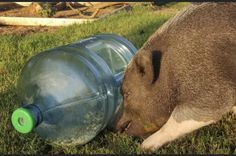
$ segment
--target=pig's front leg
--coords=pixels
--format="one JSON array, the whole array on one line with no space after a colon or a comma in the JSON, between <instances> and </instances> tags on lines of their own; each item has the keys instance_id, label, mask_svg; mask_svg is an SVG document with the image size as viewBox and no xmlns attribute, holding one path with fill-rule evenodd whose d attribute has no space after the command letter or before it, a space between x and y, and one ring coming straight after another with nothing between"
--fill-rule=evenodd
<instances>
[{"instance_id":1,"label":"pig's front leg","mask_svg":"<svg viewBox=\"0 0 236 156\"><path fill-rule=\"evenodd\" d=\"M163 127L158 131L153 134L143 141L141 148L145 151L152 151L156 150L162 146L167 143L183 136L191 132L200 128L208 125L214 122L214 120L204 121L197 121L191 118L187 119L188 113L197 113L189 109L189 112L188 111L186 107L184 108L178 109L178 106L177 106L172 113L170 117Z\"/></svg>"}]
</instances>

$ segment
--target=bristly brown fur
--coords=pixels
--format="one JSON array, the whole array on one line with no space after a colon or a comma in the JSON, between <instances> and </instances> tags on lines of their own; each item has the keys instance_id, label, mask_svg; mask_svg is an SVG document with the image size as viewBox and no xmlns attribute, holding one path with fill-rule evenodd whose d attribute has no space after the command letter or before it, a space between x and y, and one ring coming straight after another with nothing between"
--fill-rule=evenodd
<instances>
[{"instance_id":1,"label":"bristly brown fur","mask_svg":"<svg viewBox=\"0 0 236 156\"><path fill-rule=\"evenodd\" d=\"M124 99L124 110L122 115L117 124L118 129L124 128L124 123L130 122L129 128L125 131L129 134L139 136L145 136L158 130L165 124L173 110L177 106L182 109L190 109L191 111L187 113L186 118L190 118L199 121L218 120L224 114L230 111L236 104L236 8L236 3L203 3L192 5L178 14L166 23L154 33L137 53L127 68L125 74L122 88Z\"/></svg>"}]
</instances>

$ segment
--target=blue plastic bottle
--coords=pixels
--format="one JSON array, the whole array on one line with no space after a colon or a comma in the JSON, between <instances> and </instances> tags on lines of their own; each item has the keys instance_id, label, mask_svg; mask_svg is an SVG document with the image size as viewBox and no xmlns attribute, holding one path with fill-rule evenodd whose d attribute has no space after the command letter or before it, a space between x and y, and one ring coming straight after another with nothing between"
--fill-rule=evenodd
<instances>
[{"instance_id":1,"label":"blue plastic bottle","mask_svg":"<svg viewBox=\"0 0 236 156\"><path fill-rule=\"evenodd\" d=\"M34 131L44 138L55 144L66 145L79 145L87 143L91 140L102 130L113 123L114 119L122 101L122 97L119 92L125 68L137 50L131 43L122 37L111 34L99 34L71 44L50 49L40 53L29 60L24 67L18 82L18 93L23 105L12 113L12 123L15 129L21 133L27 133Z\"/></svg>"}]
</instances>

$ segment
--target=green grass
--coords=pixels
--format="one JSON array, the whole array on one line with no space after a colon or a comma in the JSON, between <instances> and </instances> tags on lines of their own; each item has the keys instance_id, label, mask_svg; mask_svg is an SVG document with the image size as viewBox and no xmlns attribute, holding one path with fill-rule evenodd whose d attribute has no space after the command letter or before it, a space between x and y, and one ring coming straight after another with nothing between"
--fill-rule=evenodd
<instances>
[{"instance_id":1,"label":"green grass","mask_svg":"<svg viewBox=\"0 0 236 156\"><path fill-rule=\"evenodd\" d=\"M14 153L35 154L37 153L42 154L57 154L64 153L69 154L84 153L88 154L103 153L141 153L139 146L142 140L138 138L131 137L124 134L113 133L106 130L102 132L94 139L86 145L75 147L60 147L52 146L34 133L25 135L17 133L13 128L10 121L10 117L13 110L19 106L20 102L16 94L16 84L21 70L23 66L29 58L42 51L57 46L67 44L98 33L114 33L122 36L130 40L139 49L152 33L161 25L170 18L174 14L160 14L147 6L146 7L139 5L134 8L132 12L122 12L111 16L105 19L88 24L77 25L61 28L52 33L36 33L23 36L17 35L10 35L0 36L0 109L0 154L10 154ZM166 145L159 149L154 153L236 153L236 144L236 124L234 124L236 117L231 114L229 114L220 121L210 126L201 129L183 138ZM178 3L169 5L168 7L177 8L177 10L186 5Z\"/></svg>"}]
</instances>

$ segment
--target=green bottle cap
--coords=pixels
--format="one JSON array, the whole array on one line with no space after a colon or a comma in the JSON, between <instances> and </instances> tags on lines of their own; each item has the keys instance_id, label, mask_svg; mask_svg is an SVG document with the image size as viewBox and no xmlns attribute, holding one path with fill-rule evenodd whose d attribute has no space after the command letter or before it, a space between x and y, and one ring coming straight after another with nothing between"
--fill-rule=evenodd
<instances>
[{"instance_id":1,"label":"green bottle cap","mask_svg":"<svg viewBox=\"0 0 236 156\"><path fill-rule=\"evenodd\" d=\"M32 131L35 126L36 122L34 118L32 113L28 109L24 108L19 108L17 109L13 112L13 113L11 117L11 121L13 125L13 126L18 132L23 133L28 133Z\"/></svg>"}]
</instances>

